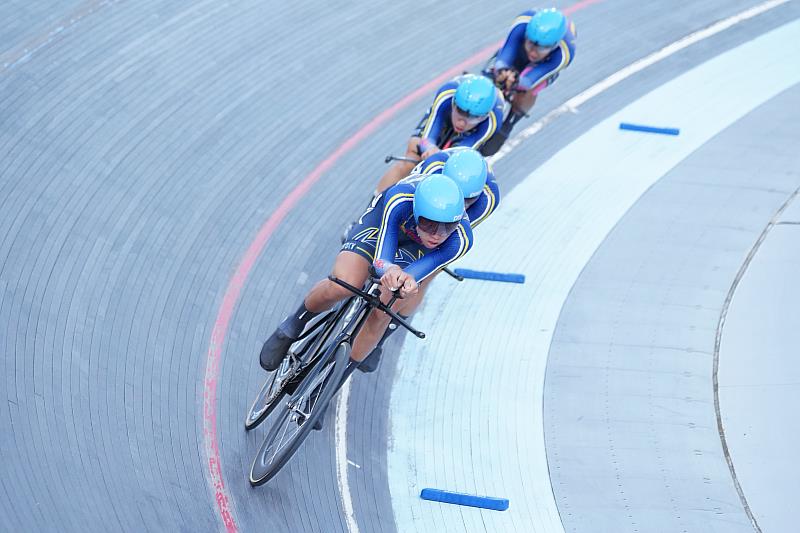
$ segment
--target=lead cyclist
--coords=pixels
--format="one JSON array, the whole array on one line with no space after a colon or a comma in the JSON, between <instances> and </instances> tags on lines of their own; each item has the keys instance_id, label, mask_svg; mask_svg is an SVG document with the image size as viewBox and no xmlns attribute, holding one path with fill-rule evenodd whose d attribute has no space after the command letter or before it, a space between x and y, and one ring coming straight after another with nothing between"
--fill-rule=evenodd
<instances>
[{"instance_id":1,"label":"lead cyclist","mask_svg":"<svg viewBox=\"0 0 800 533\"><path fill-rule=\"evenodd\" d=\"M477 150L470 148L457 147L443 150L432 155L418 164L409 176L403 179L400 183L409 183L418 181L431 174L442 173L452 178L461 188L471 229L473 230L496 210L500 200L500 191L494 174L490 166ZM376 370L380 361L384 343L392 333L398 329L398 325L392 320L376 346L358 368L362 372L372 372ZM419 291L404 302L402 315L405 319L416 310L423 298L428 286L438 271L419 286Z\"/></svg>"},{"instance_id":2,"label":"lead cyclist","mask_svg":"<svg viewBox=\"0 0 800 533\"><path fill-rule=\"evenodd\" d=\"M419 291L420 284L446 265L466 254L473 244L473 236L461 189L454 180L444 174L434 174L414 182L399 183L378 196L351 230L349 238L342 246L333 266L331 275L357 287L364 286L372 265L380 278L382 301L388 302L393 291L399 291L400 296L410 300L398 300L392 308L402 314L408 304ZM298 339L308 321L352 294L326 277L314 285L297 310L284 319L263 345L260 355L260 364L266 371L274 371L280 364L294 341ZM354 341L351 359L359 363L371 352L386 329L391 318L384 313L371 313L363 328Z\"/></svg>"}]
</instances>

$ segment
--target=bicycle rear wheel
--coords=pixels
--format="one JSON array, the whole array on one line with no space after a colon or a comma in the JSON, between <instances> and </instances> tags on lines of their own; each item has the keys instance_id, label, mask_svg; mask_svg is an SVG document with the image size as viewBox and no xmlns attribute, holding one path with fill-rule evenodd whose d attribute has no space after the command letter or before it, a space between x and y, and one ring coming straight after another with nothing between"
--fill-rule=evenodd
<instances>
[{"instance_id":1,"label":"bicycle rear wheel","mask_svg":"<svg viewBox=\"0 0 800 533\"><path fill-rule=\"evenodd\" d=\"M252 486L259 486L272 479L299 448L316 422L324 415L326 408L336 391L344 375L350 356L351 346L346 342L338 341L335 345L331 346L291 397L286 402L281 404L282 410L273 423L252 464L249 479Z\"/></svg>"}]
</instances>

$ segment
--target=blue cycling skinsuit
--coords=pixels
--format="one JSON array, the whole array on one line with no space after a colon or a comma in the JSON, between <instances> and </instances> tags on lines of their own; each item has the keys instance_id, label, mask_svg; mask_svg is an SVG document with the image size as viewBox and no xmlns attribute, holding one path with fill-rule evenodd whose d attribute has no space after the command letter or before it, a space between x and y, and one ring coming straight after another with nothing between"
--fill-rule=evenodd
<instances>
[{"instance_id":1,"label":"blue cycling skinsuit","mask_svg":"<svg viewBox=\"0 0 800 533\"><path fill-rule=\"evenodd\" d=\"M503 100L502 95L498 94L497 102L486 119L473 128L463 133L457 133L453 130L451 115L454 97L459 83L459 77L446 83L439 88L434 98L433 104L427 111L413 135L422 138L421 145L433 144L443 149L457 146L468 147L476 149L489 140L503 121Z\"/></svg>"},{"instance_id":2,"label":"blue cycling skinsuit","mask_svg":"<svg viewBox=\"0 0 800 533\"><path fill-rule=\"evenodd\" d=\"M473 237L469 219L465 217L443 243L431 250L423 246L417 232L417 227L413 210L413 200L416 182L407 182L394 185L376 197L370 206L348 233L348 239L342 246L341 250L357 253L372 263L380 277L392 265L399 266L419 283L451 262L463 256L472 247Z\"/></svg>"},{"instance_id":3,"label":"blue cycling skinsuit","mask_svg":"<svg viewBox=\"0 0 800 533\"><path fill-rule=\"evenodd\" d=\"M530 63L524 45L526 28L536 10L528 10L518 16L514 22L504 44L497 55L494 66L495 71L511 68L519 72L517 88L524 90L532 90L537 93L554 82L560 72L574 60L576 32L573 21L568 21L566 35L544 59L535 63Z\"/></svg>"}]
</instances>

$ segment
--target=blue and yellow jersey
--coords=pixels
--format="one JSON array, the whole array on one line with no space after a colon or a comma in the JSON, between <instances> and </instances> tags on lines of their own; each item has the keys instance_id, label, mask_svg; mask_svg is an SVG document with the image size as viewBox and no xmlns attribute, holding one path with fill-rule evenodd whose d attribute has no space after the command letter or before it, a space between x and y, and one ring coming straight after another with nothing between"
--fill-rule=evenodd
<instances>
[{"instance_id":1,"label":"blue and yellow jersey","mask_svg":"<svg viewBox=\"0 0 800 533\"><path fill-rule=\"evenodd\" d=\"M498 206L500 199L500 194L498 185L490 164L486 184L482 193L468 204L466 209L472 230L487 218ZM445 163L458 148L444 150L436 153L419 163L413 170L410 176L400 182L417 181L426 175L436 173L442 173Z\"/></svg>"},{"instance_id":2,"label":"blue and yellow jersey","mask_svg":"<svg viewBox=\"0 0 800 533\"><path fill-rule=\"evenodd\" d=\"M413 200L416 182L413 181L394 185L385 191L373 208L383 212L376 245L374 265L378 275L382 275L393 264L399 247L410 241L421 245L413 212ZM473 237L469 221L465 217L457 228L444 242L434 249L425 249L425 253L406 267L404 271L412 275L418 283L453 261L463 256L472 247Z\"/></svg>"},{"instance_id":3,"label":"blue and yellow jersey","mask_svg":"<svg viewBox=\"0 0 800 533\"><path fill-rule=\"evenodd\" d=\"M553 83L561 71L567 67L574 59L575 49L576 30L573 22L568 20L566 35L544 59L536 63L530 63L527 56L524 45L526 27L531 18L535 14L536 10L528 10L517 17L514 22L503 46L498 53L495 63L495 70L512 68L521 74L517 85L522 89L543 88Z\"/></svg>"},{"instance_id":4,"label":"blue and yellow jersey","mask_svg":"<svg viewBox=\"0 0 800 533\"><path fill-rule=\"evenodd\" d=\"M455 94L460 78L456 78L441 86L438 90L424 120L420 135L421 138L443 149L457 146L468 147L477 149L491 138L502 123L503 117L503 100L501 95L498 96L497 102L487 118L470 130L460 134L456 133L453 129L451 116Z\"/></svg>"}]
</instances>

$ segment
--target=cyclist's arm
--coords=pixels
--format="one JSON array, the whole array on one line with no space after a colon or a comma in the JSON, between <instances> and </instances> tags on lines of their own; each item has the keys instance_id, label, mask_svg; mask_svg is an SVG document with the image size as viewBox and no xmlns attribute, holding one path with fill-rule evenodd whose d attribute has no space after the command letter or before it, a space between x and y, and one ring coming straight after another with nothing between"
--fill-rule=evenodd
<instances>
[{"instance_id":1,"label":"cyclist's arm","mask_svg":"<svg viewBox=\"0 0 800 533\"><path fill-rule=\"evenodd\" d=\"M521 49L524 45L525 31L527 25L531 18L533 11L526 11L517 17L514 21L505 42L497 55L494 67L496 71L502 69L514 68L515 61Z\"/></svg>"},{"instance_id":2,"label":"cyclist's arm","mask_svg":"<svg viewBox=\"0 0 800 533\"><path fill-rule=\"evenodd\" d=\"M457 82L448 82L440 88L435 97L426 122L421 133L420 150L423 154L432 146L437 146L444 126L447 122L451 107L450 102L454 96L457 86Z\"/></svg>"},{"instance_id":3,"label":"cyclist's arm","mask_svg":"<svg viewBox=\"0 0 800 533\"><path fill-rule=\"evenodd\" d=\"M388 189L385 194L385 203L378 236L376 244L375 257L373 265L380 278L392 265L397 251L399 227L402 220L413 213L413 207L414 187L406 184L398 184Z\"/></svg>"},{"instance_id":4,"label":"cyclist's arm","mask_svg":"<svg viewBox=\"0 0 800 533\"><path fill-rule=\"evenodd\" d=\"M425 279L448 264L463 256L472 247L472 232L470 228L468 220L464 219L454 232L441 245L410 264L405 270L409 274L413 276L417 283L421 283Z\"/></svg>"},{"instance_id":5,"label":"cyclist's arm","mask_svg":"<svg viewBox=\"0 0 800 533\"><path fill-rule=\"evenodd\" d=\"M498 205L500 200L500 192L494 174L490 172L485 185L483 191L476 201L467 209L467 214L470 220L470 226L473 229L486 219L490 215L494 212Z\"/></svg>"}]
</instances>

